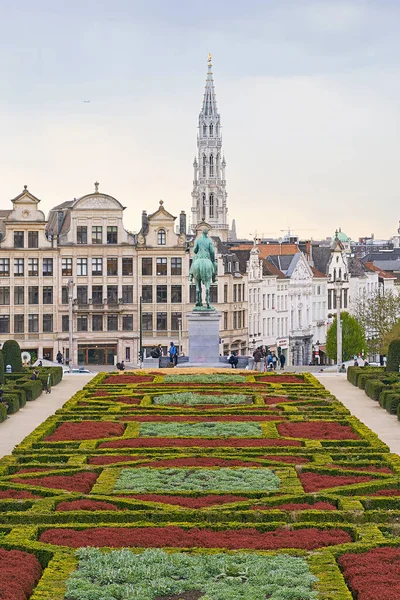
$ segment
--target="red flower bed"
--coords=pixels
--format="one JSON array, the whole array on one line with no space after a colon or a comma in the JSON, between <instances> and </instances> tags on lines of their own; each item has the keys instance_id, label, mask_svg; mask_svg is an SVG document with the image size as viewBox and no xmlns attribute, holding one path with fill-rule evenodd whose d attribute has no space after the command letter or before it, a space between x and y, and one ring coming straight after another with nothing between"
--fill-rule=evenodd
<instances>
[{"instance_id":1,"label":"red flower bed","mask_svg":"<svg viewBox=\"0 0 400 600\"><path fill-rule=\"evenodd\" d=\"M134 455L130 456L124 455L106 455L102 456L96 456L89 458L89 464L103 465L112 464L120 462L125 462L145 459L146 457L142 455Z\"/></svg>"},{"instance_id":2,"label":"red flower bed","mask_svg":"<svg viewBox=\"0 0 400 600\"><path fill-rule=\"evenodd\" d=\"M94 396L109 396L109 390L98 390L93 393Z\"/></svg>"},{"instance_id":3,"label":"red flower bed","mask_svg":"<svg viewBox=\"0 0 400 600\"><path fill-rule=\"evenodd\" d=\"M39 581L42 573L42 568L37 558L32 554L16 550L6 550L0 547L0 571L1 575L0 588L0 600L25 600L31 596L33 590Z\"/></svg>"},{"instance_id":4,"label":"red flower bed","mask_svg":"<svg viewBox=\"0 0 400 600\"><path fill-rule=\"evenodd\" d=\"M14 473L16 475L33 472L38 472L45 471L54 470L58 467L53 466L51 467L36 467L24 468L20 469Z\"/></svg>"},{"instance_id":5,"label":"red flower bed","mask_svg":"<svg viewBox=\"0 0 400 600\"><path fill-rule=\"evenodd\" d=\"M356 554L348 553L341 556L338 561L347 583L355 596L359 600L376 600L380 598L384 600L398 600L400 597L400 580L399 576L400 562L400 548L382 547Z\"/></svg>"},{"instance_id":6,"label":"red flower bed","mask_svg":"<svg viewBox=\"0 0 400 600\"><path fill-rule=\"evenodd\" d=\"M265 396L265 404L269 405L273 405L283 403L297 402L300 400L294 399L290 399L286 397L282 396L283 397L271 397L267 396L266 398Z\"/></svg>"},{"instance_id":7,"label":"red flower bed","mask_svg":"<svg viewBox=\"0 0 400 600\"><path fill-rule=\"evenodd\" d=\"M210 422L210 421L214 422L218 421L223 422L246 422L244 421L257 422L275 421L277 420L281 421L283 417L272 415L264 415L266 416L258 415L223 415L203 417L202 416L176 415L154 415L135 416L120 417L120 420L126 420L141 422Z\"/></svg>"},{"instance_id":8,"label":"red flower bed","mask_svg":"<svg viewBox=\"0 0 400 600\"><path fill-rule=\"evenodd\" d=\"M276 506L262 506L264 505L257 506L253 506L251 510L286 510L291 511L314 510L337 510L337 507L331 503L320 501L313 504L305 503L291 503L283 504Z\"/></svg>"},{"instance_id":9,"label":"red flower bed","mask_svg":"<svg viewBox=\"0 0 400 600\"><path fill-rule=\"evenodd\" d=\"M288 422L282 423L277 426L280 435L288 437L303 438L322 440L332 439L336 440L347 439L359 439L359 437L350 426L341 424L336 422L322 422Z\"/></svg>"},{"instance_id":10,"label":"red flower bed","mask_svg":"<svg viewBox=\"0 0 400 600\"><path fill-rule=\"evenodd\" d=\"M114 376L110 376L106 378L103 382L103 384L118 384L147 383L151 383L154 381L154 377L150 376L140 375L118 375Z\"/></svg>"},{"instance_id":11,"label":"red flower bed","mask_svg":"<svg viewBox=\"0 0 400 600\"><path fill-rule=\"evenodd\" d=\"M164 503L166 504L182 506L182 507L198 509L209 506L249 500L245 497L232 495L210 495L199 497L189 497L174 495L141 494L141 495L128 496L132 498L139 500Z\"/></svg>"},{"instance_id":12,"label":"red flower bed","mask_svg":"<svg viewBox=\"0 0 400 600\"><path fill-rule=\"evenodd\" d=\"M127 404L133 404L137 405L141 403L141 398L136 398L129 396L109 396L111 395L102 397L102 400L107 400L111 402L119 402ZM95 397L92 398L95 399Z\"/></svg>"},{"instance_id":13,"label":"red flower bed","mask_svg":"<svg viewBox=\"0 0 400 600\"><path fill-rule=\"evenodd\" d=\"M345 476L321 474L310 472L305 472L298 475L305 492L308 493L323 489L360 483L370 481L372 478L368 476Z\"/></svg>"},{"instance_id":14,"label":"red flower bed","mask_svg":"<svg viewBox=\"0 0 400 600\"><path fill-rule=\"evenodd\" d=\"M281 528L263 533L253 528L246 528L235 530L214 531L210 529L191 528L187 530L174 526L148 527L128 528L124 527L94 528L79 530L58 528L45 530L40 537L40 542L77 548L86 546L109 547L165 547L188 548L198 547L210 548L245 549L261 549L299 548L310 550L333 545L347 543L352 541L351 536L345 531L339 528L335 529L302 528L291 530Z\"/></svg>"},{"instance_id":15,"label":"red flower bed","mask_svg":"<svg viewBox=\"0 0 400 600\"><path fill-rule=\"evenodd\" d=\"M361 466L347 466L331 464L327 464L326 466L328 467L341 469L346 470L354 470L374 472L392 474L392 470L388 467L379 467L375 465Z\"/></svg>"},{"instance_id":16,"label":"red flower bed","mask_svg":"<svg viewBox=\"0 0 400 600\"><path fill-rule=\"evenodd\" d=\"M306 382L300 378L293 375L263 375L265 376L256 377L256 383L272 383L281 384L288 383L303 384Z\"/></svg>"},{"instance_id":17,"label":"red flower bed","mask_svg":"<svg viewBox=\"0 0 400 600\"><path fill-rule=\"evenodd\" d=\"M65 501L58 504L55 511L74 511L78 510L97 511L116 511L120 510L117 506L113 504L108 502L89 500L82 499L69 502Z\"/></svg>"},{"instance_id":18,"label":"red flower bed","mask_svg":"<svg viewBox=\"0 0 400 600\"><path fill-rule=\"evenodd\" d=\"M148 463L140 463L134 467L147 467L145 466L158 467L226 467L237 466L250 467L254 466L259 468L260 462L236 460L229 460L217 458L197 457L192 458L179 458L173 459L155 460Z\"/></svg>"},{"instance_id":19,"label":"red flower bed","mask_svg":"<svg viewBox=\"0 0 400 600\"><path fill-rule=\"evenodd\" d=\"M183 438L163 438L145 438L123 439L100 443L100 448L124 448L167 447L246 447L295 446L302 446L301 442L296 440L268 439L259 438L255 439L242 439L236 438L216 439L194 438L189 439Z\"/></svg>"},{"instance_id":20,"label":"red flower bed","mask_svg":"<svg viewBox=\"0 0 400 600\"><path fill-rule=\"evenodd\" d=\"M114 436L122 436L124 432L124 427L121 423L109 422L101 422L84 421L80 422L67 422L63 423L56 429L54 433L46 437L44 441L65 441L70 440L75 441L104 438Z\"/></svg>"},{"instance_id":21,"label":"red flower bed","mask_svg":"<svg viewBox=\"0 0 400 600\"><path fill-rule=\"evenodd\" d=\"M259 457L264 459L278 462L282 462L290 464L300 464L309 463L310 459L303 457L290 456L286 455L285 456L281 455L271 455L269 456L265 456Z\"/></svg>"},{"instance_id":22,"label":"red flower bed","mask_svg":"<svg viewBox=\"0 0 400 600\"><path fill-rule=\"evenodd\" d=\"M74 492L89 493L99 474L92 472L86 472L84 473L79 473L72 475L56 476L58 475L34 478L14 479L14 482L49 488L62 489Z\"/></svg>"},{"instance_id":23,"label":"red flower bed","mask_svg":"<svg viewBox=\"0 0 400 600\"><path fill-rule=\"evenodd\" d=\"M400 490L398 489L385 489L374 492L368 492L367 496L400 496ZM360 495L364 495L361 492Z\"/></svg>"},{"instance_id":24,"label":"red flower bed","mask_svg":"<svg viewBox=\"0 0 400 600\"><path fill-rule=\"evenodd\" d=\"M0 499L40 499L43 497L36 494L34 494L28 491L19 490L15 490L9 489L11 490L0 490Z\"/></svg>"}]
</instances>

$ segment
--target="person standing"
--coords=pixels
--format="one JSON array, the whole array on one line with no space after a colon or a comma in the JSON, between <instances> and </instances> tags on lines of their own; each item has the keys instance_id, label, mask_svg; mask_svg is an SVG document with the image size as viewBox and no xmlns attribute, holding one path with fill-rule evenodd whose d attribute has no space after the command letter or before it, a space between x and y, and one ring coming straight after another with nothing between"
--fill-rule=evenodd
<instances>
[{"instance_id":1,"label":"person standing","mask_svg":"<svg viewBox=\"0 0 400 600\"><path fill-rule=\"evenodd\" d=\"M253 352L254 364L254 368L256 371L260 371L262 354L261 353L259 348L258 348Z\"/></svg>"},{"instance_id":2,"label":"person standing","mask_svg":"<svg viewBox=\"0 0 400 600\"><path fill-rule=\"evenodd\" d=\"M63 358L63 357L60 351L59 350L56 357L57 363L61 365Z\"/></svg>"},{"instance_id":3,"label":"person standing","mask_svg":"<svg viewBox=\"0 0 400 600\"><path fill-rule=\"evenodd\" d=\"M172 363L175 367L177 364L177 349L173 342L170 342L170 347L169 351L170 357L170 363Z\"/></svg>"},{"instance_id":4,"label":"person standing","mask_svg":"<svg viewBox=\"0 0 400 600\"><path fill-rule=\"evenodd\" d=\"M231 368L237 368L238 360L239 360L237 356L235 351L232 351L229 357L228 358L228 363L231 364Z\"/></svg>"},{"instance_id":5,"label":"person standing","mask_svg":"<svg viewBox=\"0 0 400 600\"><path fill-rule=\"evenodd\" d=\"M273 353L272 358L273 368L275 372L276 369L278 360L276 355L277 354Z\"/></svg>"},{"instance_id":6,"label":"person standing","mask_svg":"<svg viewBox=\"0 0 400 600\"><path fill-rule=\"evenodd\" d=\"M280 366L281 370L284 370L285 363L286 359L284 353L283 355L283 351L280 355L279 360L280 358Z\"/></svg>"}]
</instances>

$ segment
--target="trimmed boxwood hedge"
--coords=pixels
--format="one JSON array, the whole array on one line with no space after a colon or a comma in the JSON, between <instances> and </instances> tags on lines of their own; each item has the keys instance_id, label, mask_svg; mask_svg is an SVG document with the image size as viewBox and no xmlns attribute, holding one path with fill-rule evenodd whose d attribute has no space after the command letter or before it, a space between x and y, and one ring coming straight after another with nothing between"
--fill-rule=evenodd
<instances>
[{"instance_id":1,"label":"trimmed boxwood hedge","mask_svg":"<svg viewBox=\"0 0 400 600\"><path fill-rule=\"evenodd\" d=\"M7 411L6 407L4 403L0 403L0 422L2 422L6 420L7 418Z\"/></svg>"},{"instance_id":2,"label":"trimmed boxwood hedge","mask_svg":"<svg viewBox=\"0 0 400 600\"><path fill-rule=\"evenodd\" d=\"M3 345L2 350L3 354L4 366L11 365L13 373L23 371L22 361L21 356L21 349L17 341L13 340L7 340Z\"/></svg>"},{"instance_id":3,"label":"trimmed boxwood hedge","mask_svg":"<svg viewBox=\"0 0 400 600\"><path fill-rule=\"evenodd\" d=\"M41 395L43 391L42 382L39 380L29 380L21 384L22 389L26 391L26 397L27 401L31 401L37 399Z\"/></svg>"},{"instance_id":4,"label":"trimmed boxwood hedge","mask_svg":"<svg viewBox=\"0 0 400 600\"><path fill-rule=\"evenodd\" d=\"M8 414L12 414L16 413L20 409L19 398L17 394L7 393L3 394L4 403L8 404Z\"/></svg>"},{"instance_id":5,"label":"trimmed boxwood hedge","mask_svg":"<svg viewBox=\"0 0 400 600\"><path fill-rule=\"evenodd\" d=\"M389 345L388 353L387 366L387 372L399 372L400 366L400 338L392 341Z\"/></svg>"}]
</instances>

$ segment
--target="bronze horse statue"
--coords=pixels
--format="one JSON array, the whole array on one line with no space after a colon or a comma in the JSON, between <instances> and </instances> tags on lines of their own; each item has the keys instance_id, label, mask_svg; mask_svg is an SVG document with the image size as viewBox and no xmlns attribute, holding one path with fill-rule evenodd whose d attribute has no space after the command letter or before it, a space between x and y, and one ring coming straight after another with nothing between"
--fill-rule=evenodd
<instances>
[{"instance_id":1,"label":"bronze horse statue","mask_svg":"<svg viewBox=\"0 0 400 600\"><path fill-rule=\"evenodd\" d=\"M196 302L195 306L199 308L203 307L202 298L202 289L201 284L203 283L206 291L205 298L207 309L214 310L210 303L210 285L216 281L217 265L215 258L214 246L212 241L208 236L208 230L203 228L202 236L196 239L194 250L195 256L192 263L190 271L190 283L196 282Z\"/></svg>"}]
</instances>

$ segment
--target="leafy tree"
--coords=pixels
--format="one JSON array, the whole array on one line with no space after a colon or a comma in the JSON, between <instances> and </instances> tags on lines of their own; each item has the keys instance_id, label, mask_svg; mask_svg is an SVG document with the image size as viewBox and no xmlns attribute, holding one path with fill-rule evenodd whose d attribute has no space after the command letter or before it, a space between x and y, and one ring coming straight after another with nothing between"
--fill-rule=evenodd
<instances>
[{"instance_id":1,"label":"leafy tree","mask_svg":"<svg viewBox=\"0 0 400 600\"><path fill-rule=\"evenodd\" d=\"M400 362L400 338L394 340L390 342L389 347L388 354L387 367L387 371L399 372Z\"/></svg>"},{"instance_id":2,"label":"leafy tree","mask_svg":"<svg viewBox=\"0 0 400 600\"><path fill-rule=\"evenodd\" d=\"M389 346L391 342L397 339L400 339L400 318L393 326L389 332L384 336L383 341L383 354L388 354Z\"/></svg>"},{"instance_id":3,"label":"leafy tree","mask_svg":"<svg viewBox=\"0 0 400 600\"><path fill-rule=\"evenodd\" d=\"M347 312L341 312L342 332L342 356L344 361L350 360L356 355L360 353L365 347L365 336L362 328L356 319ZM336 316L333 323L330 327L327 334L326 349L328 357L335 360L337 356L337 323Z\"/></svg>"},{"instance_id":4,"label":"leafy tree","mask_svg":"<svg viewBox=\"0 0 400 600\"><path fill-rule=\"evenodd\" d=\"M354 304L353 314L362 327L365 333L367 346L369 354L382 354L385 350L385 337L390 331L399 319L400 311L400 296L390 291L383 293L379 289L374 292L369 294L364 294L358 297Z\"/></svg>"},{"instance_id":5,"label":"leafy tree","mask_svg":"<svg viewBox=\"0 0 400 600\"><path fill-rule=\"evenodd\" d=\"M4 364L6 368L7 364L12 366L12 372L18 372L23 371L22 361L21 356L21 349L17 341L11 340L7 340L4 344L2 349Z\"/></svg>"},{"instance_id":6,"label":"leafy tree","mask_svg":"<svg viewBox=\"0 0 400 600\"><path fill-rule=\"evenodd\" d=\"M4 383L4 365L3 354L1 350L0 351L0 384Z\"/></svg>"}]
</instances>

